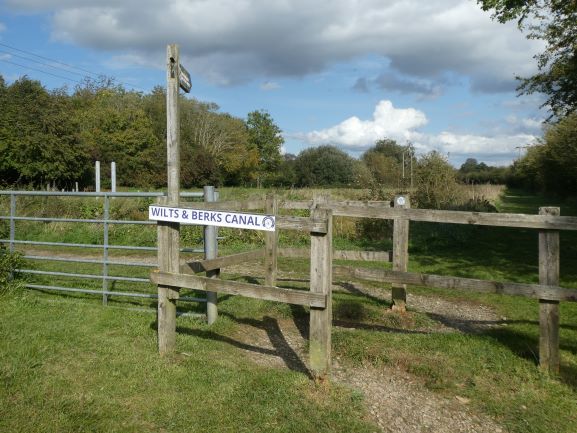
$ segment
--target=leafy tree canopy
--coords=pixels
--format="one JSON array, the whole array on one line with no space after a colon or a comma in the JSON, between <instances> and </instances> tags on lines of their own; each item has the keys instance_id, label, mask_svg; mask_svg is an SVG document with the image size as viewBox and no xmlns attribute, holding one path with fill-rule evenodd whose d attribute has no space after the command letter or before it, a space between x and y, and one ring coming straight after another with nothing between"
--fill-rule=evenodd
<instances>
[{"instance_id":1,"label":"leafy tree canopy","mask_svg":"<svg viewBox=\"0 0 577 433\"><path fill-rule=\"evenodd\" d=\"M512 20L517 20L518 26L529 31L527 38L544 40L546 44L545 51L535 56L540 71L531 77L525 78L520 78L521 84L518 88L519 94L530 94L536 92L540 92L548 96L544 106L549 106L552 112L552 117L561 118L575 111L577 103L577 0L477 0L484 11L493 11L493 17L502 23Z\"/></svg>"}]
</instances>

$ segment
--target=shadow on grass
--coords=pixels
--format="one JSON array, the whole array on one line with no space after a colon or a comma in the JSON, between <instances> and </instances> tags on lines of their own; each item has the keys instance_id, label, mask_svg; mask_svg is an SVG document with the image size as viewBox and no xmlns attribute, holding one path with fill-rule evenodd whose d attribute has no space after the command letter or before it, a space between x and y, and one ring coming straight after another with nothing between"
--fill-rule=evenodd
<instances>
[{"instance_id":1,"label":"shadow on grass","mask_svg":"<svg viewBox=\"0 0 577 433\"><path fill-rule=\"evenodd\" d=\"M265 315L262 320L243 318L239 318L228 313L221 312L220 314L239 324L241 324L265 331L273 349L256 345L248 344L228 336L222 335L209 330L195 329L177 327L177 332L181 334L188 335L200 338L223 342L244 350L269 356L273 356L281 358L286 366L291 370L302 373L312 378L310 371L302 360L289 344L282 331L276 319ZM152 326L157 327L156 322Z\"/></svg>"}]
</instances>

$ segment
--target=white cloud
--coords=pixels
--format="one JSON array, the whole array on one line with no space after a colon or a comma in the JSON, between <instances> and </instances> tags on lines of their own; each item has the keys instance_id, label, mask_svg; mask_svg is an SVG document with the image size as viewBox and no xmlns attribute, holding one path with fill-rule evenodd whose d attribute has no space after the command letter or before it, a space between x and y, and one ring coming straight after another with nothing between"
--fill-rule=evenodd
<instances>
[{"instance_id":1,"label":"white cloud","mask_svg":"<svg viewBox=\"0 0 577 433\"><path fill-rule=\"evenodd\" d=\"M437 150L444 154L459 155L468 155L475 157L506 155L516 152L517 147L533 143L538 138L530 134L523 134L501 135L491 137L487 136L467 134L456 134L448 132L442 132L441 134L430 136L424 136L422 143L424 147L430 150Z\"/></svg>"},{"instance_id":2,"label":"white cloud","mask_svg":"<svg viewBox=\"0 0 577 433\"><path fill-rule=\"evenodd\" d=\"M196 1L190 0L103 0L98 2L71 0L6 0L5 4L14 10L49 12L52 17L52 37L58 40L115 53L126 53L141 58L140 62L164 65L164 48L167 43L178 41L190 69L220 84L236 83L264 77L287 77L319 72L336 63L376 55L396 73L412 78L403 81L408 92L413 88L437 92L436 85L447 72L469 77L473 88L482 91L514 90L514 74L526 75L535 70L532 55L541 49L540 41L527 41L513 23L502 25L493 21L472 0L392 0L385 2L378 0L286 0L280 1L246 0ZM378 74L366 78L377 79Z\"/></svg>"},{"instance_id":3,"label":"white cloud","mask_svg":"<svg viewBox=\"0 0 577 433\"><path fill-rule=\"evenodd\" d=\"M271 81L267 81L263 83L262 83L260 87L261 90L266 91L273 91L281 88L280 84L279 84L276 82Z\"/></svg>"},{"instance_id":4,"label":"white cloud","mask_svg":"<svg viewBox=\"0 0 577 433\"><path fill-rule=\"evenodd\" d=\"M470 134L459 134L445 131L438 134L430 134L422 133L418 129L426 125L427 121L426 115L421 111L411 108L399 109L394 107L390 101L384 100L378 103L371 120L362 120L357 117L351 117L332 127L299 135L300 139L311 145L319 145L328 144L352 150L364 150L374 145L377 140L387 138L394 139L400 144L404 144L406 140L411 141L420 155L434 150L446 155L451 155L453 159L472 157L488 161L497 161L501 164L510 163L518 151L519 147L534 143L537 139L536 135L529 133L502 133L497 135L489 136ZM520 119L521 123L526 122L533 128L536 120L526 119Z\"/></svg>"},{"instance_id":5,"label":"white cloud","mask_svg":"<svg viewBox=\"0 0 577 433\"><path fill-rule=\"evenodd\" d=\"M427 119L424 113L413 108L403 109L396 109L389 100L381 100L375 108L372 120L362 120L355 116L347 119L335 126L322 130L309 132L302 137L312 145L325 144L331 144L352 149L363 149L374 145L375 141L384 138L390 138L403 141L411 138L413 130L427 124Z\"/></svg>"}]
</instances>

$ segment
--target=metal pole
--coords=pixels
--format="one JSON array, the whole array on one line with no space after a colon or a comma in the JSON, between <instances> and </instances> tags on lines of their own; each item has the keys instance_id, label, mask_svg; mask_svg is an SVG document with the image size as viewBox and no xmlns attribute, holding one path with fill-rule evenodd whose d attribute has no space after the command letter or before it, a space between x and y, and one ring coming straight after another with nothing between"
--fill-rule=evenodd
<instances>
[{"instance_id":1,"label":"metal pole","mask_svg":"<svg viewBox=\"0 0 577 433\"><path fill-rule=\"evenodd\" d=\"M100 176L100 161L95 161L95 190L96 192L100 192L101 191Z\"/></svg>"},{"instance_id":2,"label":"metal pole","mask_svg":"<svg viewBox=\"0 0 577 433\"><path fill-rule=\"evenodd\" d=\"M102 273L103 277L102 284L102 292L103 290L102 301L103 305L107 305L108 297L106 293L108 290L108 255L109 233L109 223L108 223L110 215L110 198L106 193L104 197L103 232L104 232L103 239L103 264Z\"/></svg>"},{"instance_id":3,"label":"metal pole","mask_svg":"<svg viewBox=\"0 0 577 433\"><path fill-rule=\"evenodd\" d=\"M212 259L216 258L218 254L217 235L216 226L204 226L204 245L205 259ZM218 317L217 300L217 292L207 292L207 321L209 325L214 323ZM216 201L214 186L204 186L204 198L205 202L212 202ZM206 272L206 276L212 278L217 278L220 273L220 270Z\"/></svg>"},{"instance_id":4,"label":"metal pole","mask_svg":"<svg viewBox=\"0 0 577 433\"><path fill-rule=\"evenodd\" d=\"M15 230L15 219L14 219L16 215L16 195L11 193L10 198L10 240L9 249L11 253L14 252Z\"/></svg>"},{"instance_id":5,"label":"metal pole","mask_svg":"<svg viewBox=\"0 0 577 433\"><path fill-rule=\"evenodd\" d=\"M111 162L111 190L112 192L116 192L116 164L113 160L113 162Z\"/></svg>"}]
</instances>

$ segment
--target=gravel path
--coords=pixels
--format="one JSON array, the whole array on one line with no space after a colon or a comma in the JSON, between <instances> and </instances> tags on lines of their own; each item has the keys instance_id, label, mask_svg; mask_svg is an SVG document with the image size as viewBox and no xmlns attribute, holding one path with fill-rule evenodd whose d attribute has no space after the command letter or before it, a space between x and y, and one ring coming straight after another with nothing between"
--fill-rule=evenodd
<instances>
[{"instance_id":1,"label":"gravel path","mask_svg":"<svg viewBox=\"0 0 577 433\"><path fill-rule=\"evenodd\" d=\"M384 433L501 433L506 430L488 416L476 413L468 407L469 399L457 395L454 399L444 397L429 390L418 380L402 370L389 367L379 369L365 366L359 368L343 364L338 358L333 360L331 379L335 382L363 394L368 416ZM255 363L271 368L288 368L308 374L306 343L303 333L291 319L279 320L266 317L260 326L242 325L236 337L243 345L245 354ZM501 319L488 307L461 301L451 301L429 296L408 295L408 304L412 309L430 314L440 325L430 332L478 332L483 328L497 325ZM353 289L385 299L390 296L390 290L368 288L356 283ZM335 286L333 290L342 290L342 286Z\"/></svg>"}]
</instances>

